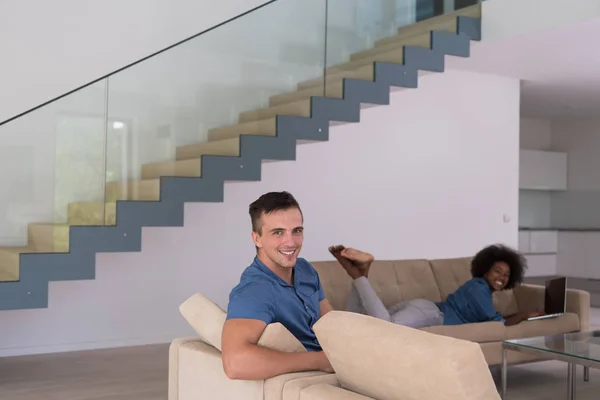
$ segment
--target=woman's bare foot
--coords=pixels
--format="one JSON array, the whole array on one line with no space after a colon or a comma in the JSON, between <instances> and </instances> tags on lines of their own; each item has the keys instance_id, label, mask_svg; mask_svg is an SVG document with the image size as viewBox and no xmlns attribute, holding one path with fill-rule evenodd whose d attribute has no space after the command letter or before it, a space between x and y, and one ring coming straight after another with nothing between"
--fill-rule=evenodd
<instances>
[{"instance_id":1,"label":"woman's bare foot","mask_svg":"<svg viewBox=\"0 0 600 400\"><path fill-rule=\"evenodd\" d=\"M374 259L374 258L371 254L350 248L346 248L342 245L338 245L329 247L329 250L340 263L353 279L363 276L368 277L370 266Z\"/></svg>"},{"instance_id":2,"label":"woman's bare foot","mask_svg":"<svg viewBox=\"0 0 600 400\"><path fill-rule=\"evenodd\" d=\"M368 277L368 273L371 265L374 260L374 256L369 253L361 251L351 248L346 248L341 251L341 255L346 258L353 262L354 265L362 272L364 276Z\"/></svg>"},{"instance_id":3,"label":"woman's bare foot","mask_svg":"<svg viewBox=\"0 0 600 400\"><path fill-rule=\"evenodd\" d=\"M331 254L336 258L341 265L351 277L352 279L356 279L364 275L362 272L352 261L341 255L341 252L346 248L340 244L335 246L330 246L328 249Z\"/></svg>"}]
</instances>

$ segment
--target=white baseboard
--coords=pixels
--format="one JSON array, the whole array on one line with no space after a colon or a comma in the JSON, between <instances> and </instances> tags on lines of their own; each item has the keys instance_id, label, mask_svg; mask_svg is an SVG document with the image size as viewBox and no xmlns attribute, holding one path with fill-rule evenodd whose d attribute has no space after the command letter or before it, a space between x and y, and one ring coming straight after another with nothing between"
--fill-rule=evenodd
<instances>
[{"instance_id":1,"label":"white baseboard","mask_svg":"<svg viewBox=\"0 0 600 400\"><path fill-rule=\"evenodd\" d=\"M153 337L139 337L119 339L111 339L98 341L55 344L50 344L38 346L29 346L10 348L0 348L0 357L6 357L30 355L44 354L77 351L137 346L145 345L170 343L175 338L181 336L181 331L180 333L169 335L165 335Z\"/></svg>"}]
</instances>

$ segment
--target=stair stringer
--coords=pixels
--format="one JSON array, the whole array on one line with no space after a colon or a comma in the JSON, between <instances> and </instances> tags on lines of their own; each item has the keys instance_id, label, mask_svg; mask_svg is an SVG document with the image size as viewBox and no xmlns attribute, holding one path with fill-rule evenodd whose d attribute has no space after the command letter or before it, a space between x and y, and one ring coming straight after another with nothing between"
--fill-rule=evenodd
<instances>
[{"instance_id":1,"label":"stair stringer","mask_svg":"<svg viewBox=\"0 0 600 400\"><path fill-rule=\"evenodd\" d=\"M184 202L224 202L224 181L259 181L261 177L261 165L263 160L296 160L296 142L300 140L325 141L329 139L330 122L340 122L355 123L360 121L361 104L389 105L391 87L418 88L418 70L444 72L446 55L469 57L471 41L481 41L481 20L476 18L457 16L458 33L431 31L431 49L408 46L404 47L404 64L375 62L373 81L344 79L342 99L311 96L311 116L305 117L280 115L276 117L277 131L276 136L240 135L240 156L201 156L202 177L160 177L160 201L117 201L116 209L117 221L116 226L70 226L69 253L42 253L20 254L20 280L12 282L0 282L0 310L43 308L48 307L48 286L50 281L90 280L95 278L95 254L105 252L126 252L141 251L141 231L143 226L184 226Z\"/></svg>"}]
</instances>

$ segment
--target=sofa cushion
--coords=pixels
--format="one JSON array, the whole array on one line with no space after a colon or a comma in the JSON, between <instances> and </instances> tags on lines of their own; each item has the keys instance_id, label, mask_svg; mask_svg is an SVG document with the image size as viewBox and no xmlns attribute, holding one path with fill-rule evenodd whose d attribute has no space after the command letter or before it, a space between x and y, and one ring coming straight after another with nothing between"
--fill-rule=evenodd
<instances>
[{"instance_id":1,"label":"sofa cushion","mask_svg":"<svg viewBox=\"0 0 600 400\"><path fill-rule=\"evenodd\" d=\"M506 337L506 328L504 323L496 321L489 321L491 322L474 323L459 325L444 325L421 328L424 331L437 334L480 343L488 342L503 341Z\"/></svg>"},{"instance_id":2,"label":"sofa cushion","mask_svg":"<svg viewBox=\"0 0 600 400\"><path fill-rule=\"evenodd\" d=\"M321 344L335 371L342 388L379 400L401 399L406 400L438 399L487 400L498 400L499 396L479 344L414 329L356 313L337 311L330 311L315 324L314 329ZM406 377L411 378L411 385L406 384Z\"/></svg>"},{"instance_id":3,"label":"sofa cushion","mask_svg":"<svg viewBox=\"0 0 600 400\"><path fill-rule=\"evenodd\" d=\"M545 336L578 331L580 330L579 318L577 314L572 313L568 313L558 317L532 321L523 321L516 325L506 327L506 339L514 339L541 336Z\"/></svg>"},{"instance_id":4,"label":"sofa cushion","mask_svg":"<svg viewBox=\"0 0 600 400\"><path fill-rule=\"evenodd\" d=\"M196 293L181 304L179 308L182 315L202 340L220 351L221 349L222 330L226 319L226 312L216 304L201 293ZM287 352L299 352L306 351L305 347L280 323L273 323L266 326L257 344L261 346Z\"/></svg>"},{"instance_id":5,"label":"sofa cushion","mask_svg":"<svg viewBox=\"0 0 600 400\"><path fill-rule=\"evenodd\" d=\"M459 287L472 278L470 270L471 266L472 257L462 257L464 258L436 259L430 261L432 270L439 288L442 300L445 300L448 296L456 291ZM493 298L496 310L505 316L516 313L518 310L517 302L512 290L501 291L494 293Z\"/></svg>"},{"instance_id":6,"label":"sofa cushion","mask_svg":"<svg viewBox=\"0 0 600 400\"><path fill-rule=\"evenodd\" d=\"M390 307L398 302L418 298L423 298L435 301L441 300L439 291L428 261L424 260L413 260L383 261L377 260L372 264L369 275L369 279L374 289L386 307ZM324 293L335 310L345 310L348 296L350 292L352 280L337 261L328 261L324 262L314 262L313 265L319 274Z\"/></svg>"}]
</instances>

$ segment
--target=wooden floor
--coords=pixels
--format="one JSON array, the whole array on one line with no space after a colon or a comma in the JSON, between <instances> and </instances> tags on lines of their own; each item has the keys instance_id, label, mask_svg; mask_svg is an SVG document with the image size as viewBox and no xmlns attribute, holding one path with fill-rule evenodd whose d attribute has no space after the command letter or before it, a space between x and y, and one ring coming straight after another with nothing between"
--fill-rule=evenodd
<instances>
[{"instance_id":1,"label":"wooden floor","mask_svg":"<svg viewBox=\"0 0 600 400\"><path fill-rule=\"evenodd\" d=\"M167 400L168 352L168 344L125 348L52 354L31 356L0 358L0 400Z\"/></svg>"}]
</instances>

